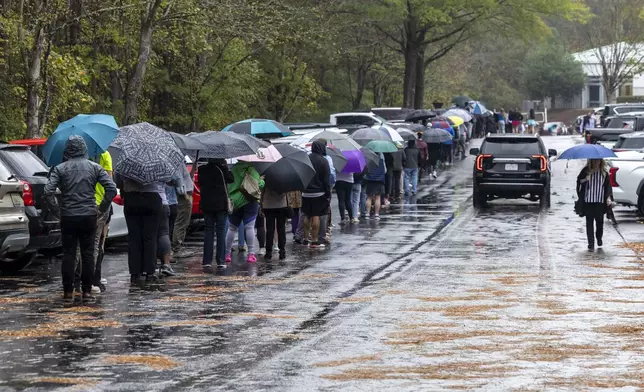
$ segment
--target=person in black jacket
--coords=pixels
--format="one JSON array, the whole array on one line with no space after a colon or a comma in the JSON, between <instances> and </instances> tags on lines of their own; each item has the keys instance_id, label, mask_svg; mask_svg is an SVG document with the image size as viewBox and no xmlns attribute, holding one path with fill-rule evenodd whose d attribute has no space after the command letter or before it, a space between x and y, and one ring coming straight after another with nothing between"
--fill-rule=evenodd
<instances>
[{"instance_id":1,"label":"person in black jacket","mask_svg":"<svg viewBox=\"0 0 644 392\"><path fill-rule=\"evenodd\" d=\"M612 188L609 176L605 168L605 164L604 160L598 159L591 159L578 176L576 189L579 199L583 204L582 210L586 218L586 227L588 243L588 250L594 250L596 236L598 249L603 247L603 232L604 216L608 211L612 196ZM596 224L596 233L594 228L594 224Z\"/></svg>"},{"instance_id":2,"label":"person in black jacket","mask_svg":"<svg viewBox=\"0 0 644 392\"><path fill-rule=\"evenodd\" d=\"M331 197L330 174L330 167L328 162L325 157L326 153L326 142L317 140L312 143L311 153L309 157L316 174L310 182L306 189L302 194L302 212L305 216L304 223L304 239L303 244L308 244L309 239L311 248L323 248L325 244L321 244L319 240L320 218L328 213Z\"/></svg>"},{"instance_id":3,"label":"person in black jacket","mask_svg":"<svg viewBox=\"0 0 644 392\"><path fill-rule=\"evenodd\" d=\"M234 178L227 165L225 160L221 159L209 159L208 163L198 168L198 176L201 194L200 207L204 214L205 224L204 240L203 263L204 268L208 269L212 267L213 257L213 249L215 234L217 239L216 256L217 267L222 269L226 266L225 262L226 252L226 224L228 217L228 195L227 184L233 182Z\"/></svg>"}]
</instances>

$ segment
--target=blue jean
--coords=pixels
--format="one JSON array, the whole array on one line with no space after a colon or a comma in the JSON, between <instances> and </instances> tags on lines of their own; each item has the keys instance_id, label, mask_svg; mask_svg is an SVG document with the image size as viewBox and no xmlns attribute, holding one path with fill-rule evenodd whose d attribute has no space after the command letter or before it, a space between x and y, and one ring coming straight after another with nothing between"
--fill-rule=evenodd
<instances>
[{"instance_id":1,"label":"blue jean","mask_svg":"<svg viewBox=\"0 0 644 392\"><path fill-rule=\"evenodd\" d=\"M226 248L227 219L228 215L226 211L219 211L221 212L208 213L204 213L205 225L203 260L203 265L211 265L213 261L214 245L215 235L217 240L216 251L216 261L219 266L225 264Z\"/></svg>"},{"instance_id":2,"label":"blue jean","mask_svg":"<svg viewBox=\"0 0 644 392\"><path fill-rule=\"evenodd\" d=\"M365 217L367 216L366 205L367 196L366 191L366 186L362 185L361 186L360 201L360 205L359 207L361 216Z\"/></svg>"},{"instance_id":3,"label":"blue jean","mask_svg":"<svg viewBox=\"0 0 644 392\"><path fill-rule=\"evenodd\" d=\"M404 191L405 195L409 195L409 186L411 181L411 194L417 194L418 178L418 168L404 168Z\"/></svg>"},{"instance_id":4,"label":"blue jean","mask_svg":"<svg viewBox=\"0 0 644 392\"><path fill-rule=\"evenodd\" d=\"M360 201L361 199L361 193L362 187L361 183L354 183L352 187L351 194L351 203L353 208L354 214L354 216L358 217L358 211L361 211L360 207L361 205Z\"/></svg>"}]
</instances>

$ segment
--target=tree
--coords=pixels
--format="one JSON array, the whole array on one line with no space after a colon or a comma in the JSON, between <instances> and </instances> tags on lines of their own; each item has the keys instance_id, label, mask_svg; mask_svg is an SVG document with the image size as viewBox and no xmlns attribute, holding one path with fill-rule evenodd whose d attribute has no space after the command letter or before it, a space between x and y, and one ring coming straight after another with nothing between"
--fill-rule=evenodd
<instances>
[{"instance_id":1,"label":"tree","mask_svg":"<svg viewBox=\"0 0 644 392\"><path fill-rule=\"evenodd\" d=\"M586 82L586 77L582 66L562 45L554 43L542 46L527 56L525 65L522 71L522 78L526 90L532 97L541 99L546 98L550 98L553 106L556 99L560 97L566 99L572 98L577 94L581 92Z\"/></svg>"},{"instance_id":2,"label":"tree","mask_svg":"<svg viewBox=\"0 0 644 392\"><path fill-rule=\"evenodd\" d=\"M616 94L620 86L629 80L635 75L644 72L644 21L642 17L644 10L644 0L614 0L610 1L594 0L588 0L591 9L595 15L590 22L590 28L586 29L588 40L593 46L592 51L596 60L599 64L599 71L604 89L606 101L614 104L616 100Z\"/></svg>"}]
</instances>

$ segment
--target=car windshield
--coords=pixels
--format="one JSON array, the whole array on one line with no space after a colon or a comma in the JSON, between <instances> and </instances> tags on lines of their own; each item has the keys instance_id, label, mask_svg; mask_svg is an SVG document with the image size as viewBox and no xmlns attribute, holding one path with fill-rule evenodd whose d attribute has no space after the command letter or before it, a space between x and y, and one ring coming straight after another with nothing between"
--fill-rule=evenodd
<instances>
[{"instance_id":1,"label":"car windshield","mask_svg":"<svg viewBox=\"0 0 644 392\"><path fill-rule=\"evenodd\" d=\"M487 138L483 144L481 152L484 154L490 154L494 156L528 156L542 154L538 139L530 138Z\"/></svg>"},{"instance_id":2,"label":"car windshield","mask_svg":"<svg viewBox=\"0 0 644 392\"><path fill-rule=\"evenodd\" d=\"M644 111L644 104L643 106L635 105L628 105L630 106L616 107L614 108L614 112L618 114L628 113Z\"/></svg>"},{"instance_id":3,"label":"car windshield","mask_svg":"<svg viewBox=\"0 0 644 392\"><path fill-rule=\"evenodd\" d=\"M632 129L634 125L635 119L629 117L625 118L621 117L616 117L611 119L610 119L606 126L606 128L617 128Z\"/></svg>"},{"instance_id":4,"label":"car windshield","mask_svg":"<svg viewBox=\"0 0 644 392\"><path fill-rule=\"evenodd\" d=\"M0 156L2 159L15 174L26 177L33 177L35 173L44 172L48 172L48 167L34 154L30 150L20 149L5 149L0 151Z\"/></svg>"},{"instance_id":5,"label":"car windshield","mask_svg":"<svg viewBox=\"0 0 644 392\"><path fill-rule=\"evenodd\" d=\"M11 171L7 166L0 162L0 180L4 181L9 180L9 179L12 175Z\"/></svg>"},{"instance_id":6,"label":"car windshield","mask_svg":"<svg viewBox=\"0 0 644 392\"><path fill-rule=\"evenodd\" d=\"M386 109L384 108L382 109L372 109L372 112L379 118L383 121L398 120L405 120L406 116L411 112L411 110L404 108L399 109L395 108L390 108Z\"/></svg>"},{"instance_id":7,"label":"car windshield","mask_svg":"<svg viewBox=\"0 0 644 392\"><path fill-rule=\"evenodd\" d=\"M640 149L644 148L644 136L639 137L620 137L619 141L615 144L614 148L629 149Z\"/></svg>"}]
</instances>

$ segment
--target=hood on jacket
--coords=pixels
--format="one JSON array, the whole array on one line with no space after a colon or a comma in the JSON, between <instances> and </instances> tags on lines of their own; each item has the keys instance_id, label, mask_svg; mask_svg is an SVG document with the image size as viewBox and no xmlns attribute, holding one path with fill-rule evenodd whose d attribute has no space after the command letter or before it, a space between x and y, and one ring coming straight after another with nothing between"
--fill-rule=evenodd
<instances>
[{"instance_id":1,"label":"hood on jacket","mask_svg":"<svg viewBox=\"0 0 644 392\"><path fill-rule=\"evenodd\" d=\"M67 141L65 149L63 153L63 161L75 158L88 158L87 146L84 140L81 136L75 135L71 135Z\"/></svg>"},{"instance_id":2,"label":"hood on jacket","mask_svg":"<svg viewBox=\"0 0 644 392\"><path fill-rule=\"evenodd\" d=\"M326 145L325 141L317 140L312 143L311 151L312 153L316 153L325 156L326 154Z\"/></svg>"}]
</instances>

